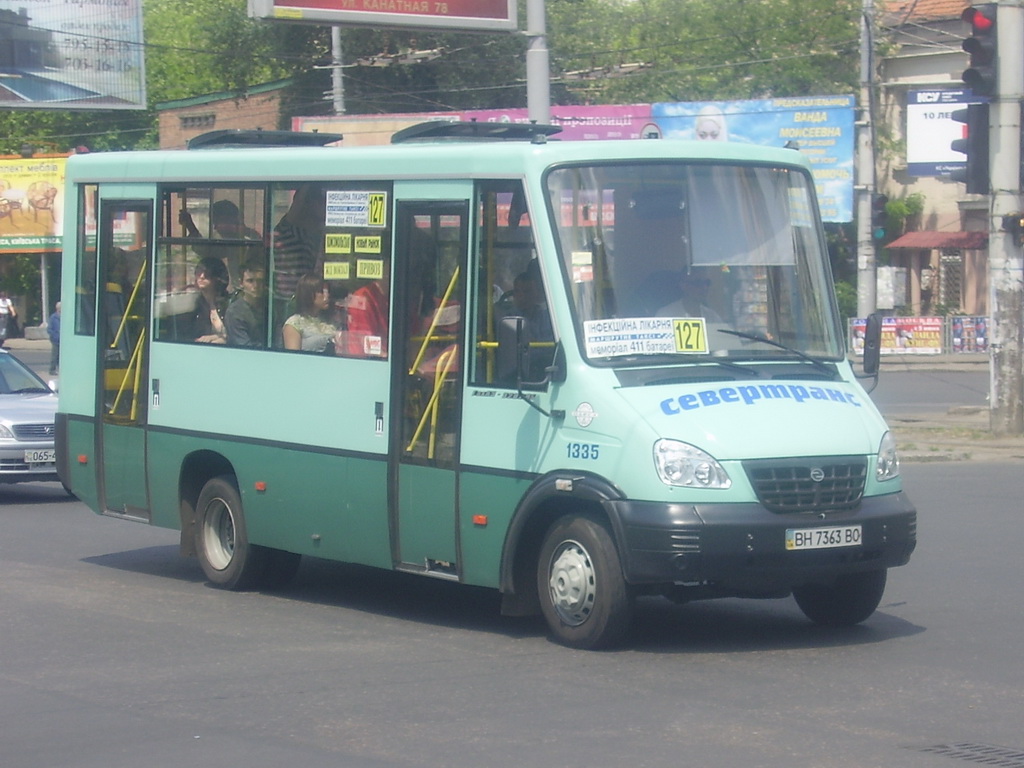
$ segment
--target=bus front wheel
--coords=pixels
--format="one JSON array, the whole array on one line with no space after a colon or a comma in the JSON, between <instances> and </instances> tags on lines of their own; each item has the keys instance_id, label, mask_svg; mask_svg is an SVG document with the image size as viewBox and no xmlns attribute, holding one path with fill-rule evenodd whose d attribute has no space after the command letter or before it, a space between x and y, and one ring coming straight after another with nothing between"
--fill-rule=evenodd
<instances>
[{"instance_id":1,"label":"bus front wheel","mask_svg":"<svg viewBox=\"0 0 1024 768\"><path fill-rule=\"evenodd\" d=\"M875 611L881 600L886 585L887 570L881 570L839 576L834 583L826 585L820 584L805 585L794 589L793 594L798 606L807 617L817 624L834 627L852 626L865 620Z\"/></svg>"},{"instance_id":2,"label":"bus front wheel","mask_svg":"<svg viewBox=\"0 0 1024 768\"><path fill-rule=\"evenodd\" d=\"M596 649L612 646L621 641L628 631L632 616L632 600L623 576L619 558L612 536L603 523L588 516L571 515L559 519L548 532L541 546L537 577L542 611L550 629L556 639L567 646L585 649Z\"/></svg>"},{"instance_id":3,"label":"bus front wheel","mask_svg":"<svg viewBox=\"0 0 1024 768\"><path fill-rule=\"evenodd\" d=\"M195 547L202 570L212 584L226 589L237 590L249 589L256 586L265 568L265 550L249 544L246 531L241 498L233 477L221 476L210 479L204 486L197 501L195 528Z\"/></svg>"}]
</instances>

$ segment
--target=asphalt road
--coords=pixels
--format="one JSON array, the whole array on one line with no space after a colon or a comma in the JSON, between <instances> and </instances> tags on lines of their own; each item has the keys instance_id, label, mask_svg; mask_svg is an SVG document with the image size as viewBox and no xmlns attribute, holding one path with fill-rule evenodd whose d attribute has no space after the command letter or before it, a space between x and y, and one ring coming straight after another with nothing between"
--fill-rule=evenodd
<instances>
[{"instance_id":1,"label":"asphalt road","mask_svg":"<svg viewBox=\"0 0 1024 768\"><path fill-rule=\"evenodd\" d=\"M205 585L196 563L177 556L177 533L93 515L53 484L0 488L0 764L7 768L130 768L163 766L497 768L547 765L590 768L703 766L945 768L955 758L972 762L985 750L1004 755L1002 766L1024 766L1024 739L1020 727L1024 682L1018 647L1024 631L1020 510L1024 478L1018 466L981 463L907 466L905 484L921 513L919 549L908 566L893 570L880 610L860 627L831 631L808 624L791 600L721 600L677 606L659 599L643 600L631 644L623 650L601 653L568 650L549 641L540 620L501 618L495 594L438 581L316 561L304 562L295 585L280 594L225 593Z\"/></svg>"}]
</instances>

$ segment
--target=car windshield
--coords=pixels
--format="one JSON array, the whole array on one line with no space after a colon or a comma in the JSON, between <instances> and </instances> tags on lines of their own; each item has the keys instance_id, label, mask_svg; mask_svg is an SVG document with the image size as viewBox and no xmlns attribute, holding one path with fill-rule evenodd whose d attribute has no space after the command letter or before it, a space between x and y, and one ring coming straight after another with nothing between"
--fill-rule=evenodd
<instances>
[{"instance_id":1,"label":"car windshield","mask_svg":"<svg viewBox=\"0 0 1024 768\"><path fill-rule=\"evenodd\" d=\"M50 391L44 382L33 372L10 354L0 354L0 395L7 394L19 394Z\"/></svg>"},{"instance_id":2,"label":"car windshield","mask_svg":"<svg viewBox=\"0 0 1024 768\"><path fill-rule=\"evenodd\" d=\"M775 359L839 359L845 351L809 175L793 168L698 163L662 162L655 164L616 164L566 167L554 170L546 177L549 201L581 345L590 361L619 366L662 365L681 362Z\"/></svg>"}]
</instances>

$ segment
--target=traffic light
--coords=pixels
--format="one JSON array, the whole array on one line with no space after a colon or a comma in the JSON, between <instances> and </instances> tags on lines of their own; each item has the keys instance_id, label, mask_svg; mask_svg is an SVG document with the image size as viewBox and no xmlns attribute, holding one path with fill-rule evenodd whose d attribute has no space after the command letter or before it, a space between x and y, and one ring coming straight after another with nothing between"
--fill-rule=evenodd
<instances>
[{"instance_id":1,"label":"traffic light","mask_svg":"<svg viewBox=\"0 0 1024 768\"><path fill-rule=\"evenodd\" d=\"M997 6L993 4L984 4L967 7L961 14L962 20L971 24L972 35L963 41L962 47L970 56L969 66L962 74L962 81L970 87L974 94L980 96L991 96L997 93L997 45L996 28Z\"/></svg>"},{"instance_id":2,"label":"traffic light","mask_svg":"<svg viewBox=\"0 0 1024 768\"><path fill-rule=\"evenodd\" d=\"M966 155L966 163L963 169L953 171L950 175L953 180L966 184L966 192L974 194L988 194L990 185L989 154L989 104L969 104L966 108L952 111L952 120L965 124L964 137L951 142L950 146L952 150Z\"/></svg>"},{"instance_id":3,"label":"traffic light","mask_svg":"<svg viewBox=\"0 0 1024 768\"><path fill-rule=\"evenodd\" d=\"M1005 214L1002 218L1002 230L1011 233L1015 244L1019 247L1024 243L1024 213Z\"/></svg>"},{"instance_id":4,"label":"traffic light","mask_svg":"<svg viewBox=\"0 0 1024 768\"><path fill-rule=\"evenodd\" d=\"M872 211L872 235L875 240L883 240L887 234L888 216L886 205L888 202L888 196L881 194L873 194L871 203Z\"/></svg>"}]
</instances>

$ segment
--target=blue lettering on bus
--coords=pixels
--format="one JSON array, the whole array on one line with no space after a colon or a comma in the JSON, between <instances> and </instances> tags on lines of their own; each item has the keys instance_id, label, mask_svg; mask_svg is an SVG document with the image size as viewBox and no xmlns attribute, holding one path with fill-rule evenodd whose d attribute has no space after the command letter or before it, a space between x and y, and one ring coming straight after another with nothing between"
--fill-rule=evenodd
<instances>
[{"instance_id":1,"label":"blue lettering on bus","mask_svg":"<svg viewBox=\"0 0 1024 768\"><path fill-rule=\"evenodd\" d=\"M854 393L828 387L774 384L764 384L703 390L693 394L687 394L661 401L660 408L667 415L677 415L683 412L725 404L740 403L747 405L774 400L784 399L797 403L816 401L844 403L856 407L863 406Z\"/></svg>"}]
</instances>

